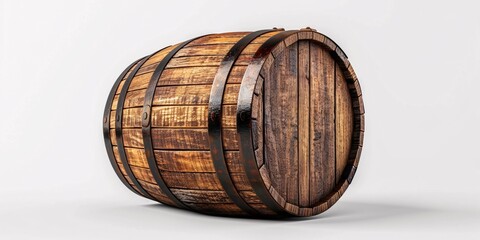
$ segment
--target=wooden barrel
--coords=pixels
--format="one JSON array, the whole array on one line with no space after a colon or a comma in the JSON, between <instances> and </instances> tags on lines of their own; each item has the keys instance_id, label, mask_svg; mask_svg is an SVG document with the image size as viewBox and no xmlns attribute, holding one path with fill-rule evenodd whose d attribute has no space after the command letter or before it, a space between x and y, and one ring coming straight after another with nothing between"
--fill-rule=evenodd
<instances>
[{"instance_id":1,"label":"wooden barrel","mask_svg":"<svg viewBox=\"0 0 480 240\"><path fill-rule=\"evenodd\" d=\"M356 171L362 147L364 127L364 110L360 87L356 76L344 52L329 38L309 28L289 31L277 28L252 32L236 32L205 35L163 49L140 59L128 66L115 82L106 104L104 119L104 134L107 151L112 165L119 178L130 190L144 197L172 206L208 214L236 216L267 217L290 216L312 216L327 210L340 198L350 183Z\"/></svg>"}]
</instances>

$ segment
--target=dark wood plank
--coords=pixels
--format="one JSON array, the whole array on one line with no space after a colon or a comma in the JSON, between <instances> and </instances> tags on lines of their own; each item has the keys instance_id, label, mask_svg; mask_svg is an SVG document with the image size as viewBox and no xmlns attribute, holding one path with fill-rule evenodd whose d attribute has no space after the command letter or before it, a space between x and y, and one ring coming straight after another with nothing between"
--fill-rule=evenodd
<instances>
[{"instance_id":1,"label":"dark wood plank","mask_svg":"<svg viewBox=\"0 0 480 240\"><path fill-rule=\"evenodd\" d=\"M240 191L239 193L246 202L251 203L257 204L262 202L258 197L254 191Z\"/></svg>"},{"instance_id":2,"label":"dark wood plank","mask_svg":"<svg viewBox=\"0 0 480 240\"><path fill-rule=\"evenodd\" d=\"M255 157L257 162L257 166L260 168L264 163L264 125L263 102L263 91L262 87L263 83L256 87L260 88L258 91L259 94L254 97L252 104L253 106L252 118L256 119L252 121L252 126L253 130L252 131L253 143L255 150ZM259 78L262 82L264 80Z\"/></svg>"},{"instance_id":3,"label":"dark wood plank","mask_svg":"<svg viewBox=\"0 0 480 240\"><path fill-rule=\"evenodd\" d=\"M224 191L214 190L203 190L183 189L171 188L172 193L180 200L185 203L233 203L228 196Z\"/></svg>"},{"instance_id":4,"label":"dark wood plank","mask_svg":"<svg viewBox=\"0 0 480 240\"><path fill-rule=\"evenodd\" d=\"M334 93L335 76L334 73L334 61L328 52L322 49L318 44L310 43L310 66L312 66L310 70L310 112L311 116L310 123L310 139L311 143L310 150L310 205L316 204L333 189L335 181L335 146Z\"/></svg>"},{"instance_id":5,"label":"dark wood plank","mask_svg":"<svg viewBox=\"0 0 480 240\"><path fill-rule=\"evenodd\" d=\"M138 179L138 181L145 190L151 195L162 202L163 203L173 206L175 206L175 203L163 193L158 185L147 182L140 179Z\"/></svg>"},{"instance_id":6,"label":"dark wood plank","mask_svg":"<svg viewBox=\"0 0 480 240\"><path fill-rule=\"evenodd\" d=\"M269 72L269 76L265 76L264 89L264 112L265 144L265 161L271 174L272 185L276 188L280 195L286 197L287 201L294 203L298 203L298 148L297 95L297 76L298 66L297 57L298 51L296 42L277 56Z\"/></svg>"},{"instance_id":7,"label":"dark wood plank","mask_svg":"<svg viewBox=\"0 0 480 240\"><path fill-rule=\"evenodd\" d=\"M336 64L335 87L335 101L336 139L336 184L339 181L348 161L351 143L353 127L353 116L352 103L347 83L339 66Z\"/></svg>"},{"instance_id":8,"label":"dark wood plank","mask_svg":"<svg viewBox=\"0 0 480 240\"><path fill-rule=\"evenodd\" d=\"M256 203L251 203L250 206L251 206L257 210L257 211L266 216L277 216L278 214L270 209L269 207L262 203L254 204Z\"/></svg>"},{"instance_id":9,"label":"dark wood plank","mask_svg":"<svg viewBox=\"0 0 480 240\"><path fill-rule=\"evenodd\" d=\"M189 207L197 211L207 214L217 215L228 216L247 216L248 214L238 207L236 204L232 203L214 203L212 204L208 203L204 204L200 203L186 203Z\"/></svg>"},{"instance_id":10,"label":"dark wood plank","mask_svg":"<svg viewBox=\"0 0 480 240\"><path fill-rule=\"evenodd\" d=\"M253 190L247 177L245 172L240 172L238 173L230 173L230 175L235 186L238 191L253 191Z\"/></svg>"},{"instance_id":11,"label":"dark wood plank","mask_svg":"<svg viewBox=\"0 0 480 240\"><path fill-rule=\"evenodd\" d=\"M167 185L171 188L193 189L200 190L224 190L218 179L216 173L190 173L172 172L168 172L162 171L162 175Z\"/></svg>"}]
</instances>

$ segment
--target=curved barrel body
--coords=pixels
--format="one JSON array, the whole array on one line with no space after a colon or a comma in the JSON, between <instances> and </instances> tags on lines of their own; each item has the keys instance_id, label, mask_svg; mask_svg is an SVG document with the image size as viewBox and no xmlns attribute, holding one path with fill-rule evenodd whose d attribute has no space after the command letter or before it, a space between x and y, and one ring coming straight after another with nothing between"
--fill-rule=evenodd
<instances>
[{"instance_id":1,"label":"curved barrel body","mask_svg":"<svg viewBox=\"0 0 480 240\"><path fill-rule=\"evenodd\" d=\"M121 181L132 191L144 197L172 206L208 214L253 217L312 216L327 210L339 199L351 182L357 168L363 143L364 115L362 96L358 80L344 52L330 39L311 28L291 31L274 29L251 32L237 32L206 35L164 48L131 64L117 79L107 101L104 118L104 138L111 164Z\"/></svg>"}]
</instances>

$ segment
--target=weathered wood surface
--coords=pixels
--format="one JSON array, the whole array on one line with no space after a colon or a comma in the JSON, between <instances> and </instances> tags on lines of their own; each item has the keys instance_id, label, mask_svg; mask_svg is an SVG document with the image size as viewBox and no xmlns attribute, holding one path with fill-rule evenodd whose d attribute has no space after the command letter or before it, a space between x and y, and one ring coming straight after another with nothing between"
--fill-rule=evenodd
<instances>
[{"instance_id":1,"label":"weathered wood surface","mask_svg":"<svg viewBox=\"0 0 480 240\"><path fill-rule=\"evenodd\" d=\"M329 53L316 44L310 44L310 65L318 67L312 67L310 71L311 86L310 107L310 113L312 117L310 119L310 140L311 144L310 149L310 204L313 205L317 203L333 189L335 178L335 119L334 110L335 106L334 101L335 67L335 62Z\"/></svg>"},{"instance_id":2,"label":"weathered wood surface","mask_svg":"<svg viewBox=\"0 0 480 240\"><path fill-rule=\"evenodd\" d=\"M298 41L298 50L299 54L298 63L298 114L298 147L299 145L298 174L299 194L298 205L304 207L310 206L310 130L310 117L311 119L310 107L310 41Z\"/></svg>"},{"instance_id":3,"label":"weathered wood surface","mask_svg":"<svg viewBox=\"0 0 480 240\"><path fill-rule=\"evenodd\" d=\"M336 183L338 183L345 167L347 166L351 143L351 140L353 128L353 118L352 103L351 99L349 95L349 90L345 79L340 69L337 64L335 72L336 73L335 80L335 113L336 145Z\"/></svg>"},{"instance_id":4,"label":"weathered wood surface","mask_svg":"<svg viewBox=\"0 0 480 240\"><path fill-rule=\"evenodd\" d=\"M222 139L225 163L235 189L243 200L260 216L277 216L276 212L263 202L251 184L245 171L257 171L272 198L287 212L296 216L310 216L324 211L337 201L350 182L356 168L363 144L364 114L362 95L357 78L345 54L329 38L308 29L289 35L273 48L262 67L252 96L251 123L253 150L258 169L246 169L241 157L239 137L237 130L237 104L243 78L256 53L266 41L282 31L270 32L257 37L245 47L233 65L226 81L221 111ZM211 157L215 152L209 147L208 108L213 81L222 60L234 45L249 33L245 32L208 35L194 40L179 50L167 64L154 90L153 104L149 109L154 158L162 178L175 198L191 210L212 214L244 216L248 214L234 203L221 184ZM128 86L122 112L121 128L123 147L129 165L124 167L120 158L115 129L115 118L120 94L126 85L125 78L120 82L110 108L110 139L116 162L126 181L137 191L144 190L157 201L173 206L178 206L157 184L147 160L142 131L142 123L146 91L155 69L168 53L179 45L173 45L151 56L139 69ZM129 178L125 167L131 170L136 181Z\"/></svg>"},{"instance_id":5,"label":"weathered wood surface","mask_svg":"<svg viewBox=\"0 0 480 240\"><path fill-rule=\"evenodd\" d=\"M263 125L265 129L264 134L265 152L264 159L270 172L273 186L279 193L293 203L298 203L298 83L297 79L298 71L298 51L297 44L294 44L276 57L273 65L264 77L264 113Z\"/></svg>"},{"instance_id":6,"label":"weathered wood surface","mask_svg":"<svg viewBox=\"0 0 480 240\"><path fill-rule=\"evenodd\" d=\"M272 187L271 192L278 200L292 211L300 211L300 208L315 206L321 203L323 199L329 195L340 180L348 161L353 126L352 117L353 112L347 83L340 68L328 51L319 44L310 41L300 40L289 45L281 46L270 66L264 66L263 94L255 94L252 103L254 110L253 118L258 119L264 116L263 124L259 124L257 120L253 120L252 126L256 131L253 135L254 142L258 141L265 146L265 152L255 151L259 167L265 162L263 173L264 179ZM265 129L265 139L259 138L261 128Z\"/></svg>"}]
</instances>

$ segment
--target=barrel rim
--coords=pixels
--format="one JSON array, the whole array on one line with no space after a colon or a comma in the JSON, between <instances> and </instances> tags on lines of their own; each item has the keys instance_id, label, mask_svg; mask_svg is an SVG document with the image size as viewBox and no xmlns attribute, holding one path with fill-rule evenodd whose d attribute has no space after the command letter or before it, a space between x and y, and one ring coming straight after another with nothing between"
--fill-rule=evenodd
<instances>
[{"instance_id":1,"label":"barrel rim","mask_svg":"<svg viewBox=\"0 0 480 240\"><path fill-rule=\"evenodd\" d=\"M258 49L246 71L242 80L237 107L237 130L240 136L240 157L245 167L249 181L257 194L260 198L267 206L271 207L284 209L289 214L297 216L310 216L318 214L327 210L341 197L352 181L357 169L361 153L363 143L364 121L364 109L362 95L358 79L346 55L340 47L328 37L311 29L308 28L297 31L286 31L282 39L277 42L273 47L268 45L273 43L273 37L268 40ZM309 40L317 43L327 50L338 64L347 83L352 101L353 115L354 119L352 133L353 131L348 163L341 176L340 180L329 194L321 199L318 204L311 207L301 207L297 205L286 202L284 198L280 195L272 185L268 187L264 184L270 180L268 175L264 177L260 172L253 146L252 112L254 111L253 102L254 92L259 82L258 80L261 76L261 72L267 64L272 64L274 58L286 48L299 40ZM270 203L273 198L276 204ZM269 193L267 197L265 193Z\"/></svg>"}]
</instances>

